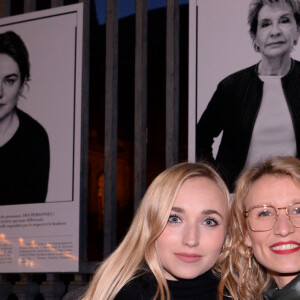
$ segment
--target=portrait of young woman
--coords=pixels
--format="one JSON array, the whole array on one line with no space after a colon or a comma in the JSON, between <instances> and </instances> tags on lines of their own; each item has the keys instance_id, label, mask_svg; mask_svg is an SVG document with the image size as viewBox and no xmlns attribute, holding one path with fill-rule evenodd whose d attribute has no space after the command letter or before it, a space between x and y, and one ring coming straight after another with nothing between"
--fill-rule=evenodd
<instances>
[{"instance_id":1,"label":"portrait of young woman","mask_svg":"<svg viewBox=\"0 0 300 300\"><path fill-rule=\"evenodd\" d=\"M254 65L235 72L227 76L219 82L209 102L197 124L196 133L196 159L205 159L215 165L232 192L236 179L242 170L249 167L259 160L275 155L287 155L299 157L300 149L300 136L298 130L300 123L299 113L300 109L300 91L299 87L300 77L300 63L293 56L293 52L298 43L300 30L300 0L250 0L248 11L248 28L254 49L252 52L258 54L258 60ZM216 155L213 155L213 147L216 139L221 133L222 135ZM238 59L239 49L234 47L231 58ZM226 40L221 47L226 47Z\"/></svg>"},{"instance_id":2,"label":"portrait of young woman","mask_svg":"<svg viewBox=\"0 0 300 300\"><path fill-rule=\"evenodd\" d=\"M23 89L29 89L28 83L30 79L30 64L28 51L21 37L11 30L0 34L0 180L1 184L0 189L0 205L39 203L46 201L48 186L50 158L50 150L49 141L47 133L42 125L22 110L18 108L18 100L23 97Z\"/></svg>"},{"instance_id":3,"label":"portrait of young woman","mask_svg":"<svg viewBox=\"0 0 300 300\"><path fill-rule=\"evenodd\" d=\"M251 300L293 300L300 299L300 161L293 157L275 157L254 165L242 174L237 183L235 198L230 216L229 247L221 254L222 276L220 287L220 300L223 293L229 293L234 300L244 299Z\"/></svg>"},{"instance_id":4,"label":"portrait of young woman","mask_svg":"<svg viewBox=\"0 0 300 300\"><path fill-rule=\"evenodd\" d=\"M215 266L227 235L228 215L231 200L226 185L218 174L208 165L201 163L181 163L166 170L156 177L149 187L143 198L127 234L122 242L110 256L100 264L85 294L81 297L75 292L71 292L65 296L63 300L74 299L92 300L169 299L179 300L188 299L208 300L217 299L217 289L219 278L212 270Z\"/></svg>"}]
</instances>

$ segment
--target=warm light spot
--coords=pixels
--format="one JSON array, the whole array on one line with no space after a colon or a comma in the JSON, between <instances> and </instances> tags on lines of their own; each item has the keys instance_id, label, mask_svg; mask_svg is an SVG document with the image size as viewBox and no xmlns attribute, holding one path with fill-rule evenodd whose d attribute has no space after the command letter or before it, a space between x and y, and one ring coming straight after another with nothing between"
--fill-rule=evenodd
<instances>
[{"instance_id":1,"label":"warm light spot","mask_svg":"<svg viewBox=\"0 0 300 300\"><path fill-rule=\"evenodd\" d=\"M63 253L64 256L77 261L79 259L74 255L73 255L68 251L64 252Z\"/></svg>"},{"instance_id":2,"label":"warm light spot","mask_svg":"<svg viewBox=\"0 0 300 300\"><path fill-rule=\"evenodd\" d=\"M24 239L23 238L19 238L19 243L21 247L22 247L26 246L24 242Z\"/></svg>"}]
</instances>

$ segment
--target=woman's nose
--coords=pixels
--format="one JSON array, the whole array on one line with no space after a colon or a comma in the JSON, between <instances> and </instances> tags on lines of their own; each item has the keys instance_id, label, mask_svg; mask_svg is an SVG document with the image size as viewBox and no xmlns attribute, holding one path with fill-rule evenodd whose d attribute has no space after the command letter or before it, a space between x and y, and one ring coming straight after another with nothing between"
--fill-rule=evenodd
<instances>
[{"instance_id":1,"label":"woman's nose","mask_svg":"<svg viewBox=\"0 0 300 300\"><path fill-rule=\"evenodd\" d=\"M274 229L274 233L278 235L285 236L286 236L289 234L294 232L295 230L295 228L288 216L283 210L282 212L280 212L277 218Z\"/></svg>"},{"instance_id":2,"label":"woman's nose","mask_svg":"<svg viewBox=\"0 0 300 300\"><path fill-rule=\"evenodd\" d=\"M271 36L279 36L281 33L281 29L279 25L275 23L271 26Z\"/></svg>"},{"instance_id":3,"label":"woman's nose","mask_svg":"<svg viewBox=\"0 0 300 300\"><path fill-rule=\"evenodd\" d=\"M194 224L188 224L190 225L186 225L186 227L184 231L183 240L183 244L189 247L195 247L199 246L199 238L200 238L199 234L200 234L198 226Z\"/></svg>"}]
</instances>

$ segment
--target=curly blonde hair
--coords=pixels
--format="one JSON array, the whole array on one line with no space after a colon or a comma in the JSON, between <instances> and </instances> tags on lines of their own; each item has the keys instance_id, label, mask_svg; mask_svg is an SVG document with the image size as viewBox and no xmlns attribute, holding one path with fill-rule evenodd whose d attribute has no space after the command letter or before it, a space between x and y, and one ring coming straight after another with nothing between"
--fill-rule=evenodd
<instances>
[{"instance_id":1,"label":"curly blonde hair","mask_svg":"<svg viewBox=\"0 0 300 300\"><path fill-rule=\"evenodd\" d=\"M85 295L83 296L83 300L113 300L123 286L136 277L147 272L153 273L158 285L156 295L153 299L170 300L170 295L166 280L163 275L163 270L156 249L156 240L162 232L166 225L171 212L172 206L183 183L189 179L199 177L204 177L209 179L216 183L224 195L224 200L230 206L230 196L225 184L218 174L209 166L201 162L195 163L190 163L186 162L174 166L164 171L152 182L143 198L127 234L124 239L118 247L100 266L96 272Z\"/></svg>"},{"instance_id":2,"label":"curly blonde hair","mask_svg":"<svg viewBox=\"0 0 300 300\"><path fill-rule=\"evenodd\" d=\"M244 299L251 300L263 300L263 292L271 286L274 282L271 276L261 264L253 257L251 270L248 265L248 258L245 252L247 247L244 242L247 234L247 226L246 219L243 214L246 208L245 203L249 191L254 183L264 175L279 176L288 176L294 181L297 186L300 186L300 161L293 157L289 157L277 156L255 165L241 175L237 182L235 198L230 213L230 217L229 231L223 252L221 254L218 263L218 270L221 274L221 279L218 290L219 292L219 299L222 299L225 290L234 300Z\"/></svg>"}]
</instances>

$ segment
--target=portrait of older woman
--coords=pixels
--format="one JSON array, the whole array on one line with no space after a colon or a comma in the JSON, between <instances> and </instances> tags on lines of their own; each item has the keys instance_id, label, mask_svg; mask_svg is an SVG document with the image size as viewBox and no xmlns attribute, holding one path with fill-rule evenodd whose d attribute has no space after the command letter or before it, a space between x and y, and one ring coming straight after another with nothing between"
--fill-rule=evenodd
<instances>
[{"instance_id":1,"label":"portrait of older woman","mask_svg":"<svg viewBox=\"0 0 300 300\"><path fill-rule=\"evenodd\" d=\"M214 163L232 191L237 177L243 169L249 167L258 160L273 155L289 155L298 157L300 149L300 85L300 63L291 57L291 53L298 43L300 22L300 2L296 0L251 0L248 12L248 20L249 30L255 52L260 53L260 61L254 65L229 75L219 83L209 103L197 124L196 141L196 159L203 159ZM223 133L219 148L215 159L212 150L214 140L221 132Z\"/></svg>"},{"instance_id":2,"label":"portrait of older woman","mask_svg":"<svg viewBox=\"0 0 300 300\"><path fill-rule=\"evenodd\" d=\"M0 34L0 205L22 204L29 203L38 203L45 202L47 193L49 173L50 153L48 136L44 128L34 119L26 113L17 107L19 98L23 96L23 90L29 88L28 83L30 79L30 68L29 55L26 47L19 35L12 31L8 31Z\"/></svg>"}]
</instances>

